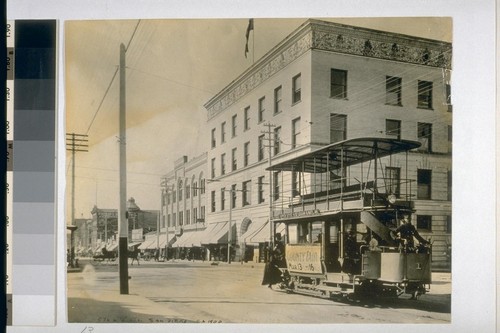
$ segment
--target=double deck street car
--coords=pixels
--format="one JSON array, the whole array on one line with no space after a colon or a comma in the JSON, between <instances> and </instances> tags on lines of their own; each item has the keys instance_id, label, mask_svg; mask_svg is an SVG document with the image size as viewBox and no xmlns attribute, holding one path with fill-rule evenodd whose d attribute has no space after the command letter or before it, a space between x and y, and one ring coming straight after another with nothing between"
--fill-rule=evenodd
<instances>
[{"instance_id":1,"label":"double deck street car","mask_svg":"<svg viewBox=\"0 0 500 333\"><path fill-rule=\"evenodd\" d=\"M268 170L274 173L274 180L284 184L288 181L291 186L273 186L283 191L274 194L271 234L278 227L285 230L282 239L285 246L285 259L281 267L283 280L279 286L287 291L331 298L342 296L355 297L361 296L382 297L409 294L413 298L417 298L429 290L431 282L431 244L419 235L410 222L414 209L412 194L417 190L413 181L408 178L408 152L420 146L420 142L382 138L358 138L335 143L297 157L271 165ZM290 193L284 192L284 187L292 188Z\"/></svg>"}]
</instances>

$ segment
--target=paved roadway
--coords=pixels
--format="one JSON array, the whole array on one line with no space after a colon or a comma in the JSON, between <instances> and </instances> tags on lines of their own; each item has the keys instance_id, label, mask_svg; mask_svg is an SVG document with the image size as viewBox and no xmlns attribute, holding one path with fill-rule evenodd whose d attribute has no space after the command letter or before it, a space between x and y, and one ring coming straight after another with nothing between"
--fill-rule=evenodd
<instances>
[{"instance_id":1,"label":"paved roadway","mask_svg":"<svg viewBox=\"0 0 500 333\"><path fill-rule=\"evenodd\" d=\"M260 285L263 269L263 264L239 263L213 265L209 262L189 262L185 261L167 262L141 261L140 265L129 266L129 295L120 295L118 267L116 263L103 263L97 264L81 261L83 271L68 274L68 308L69 322L99 323L112 322L166 323L189 322L244 323L421 323L446 324L451 321L451 289L450 274L434 273L430 294L422 295L418 301L405 298L368 302L336 302L330 300L272 290Z\"/></svg>"}]
</instances>

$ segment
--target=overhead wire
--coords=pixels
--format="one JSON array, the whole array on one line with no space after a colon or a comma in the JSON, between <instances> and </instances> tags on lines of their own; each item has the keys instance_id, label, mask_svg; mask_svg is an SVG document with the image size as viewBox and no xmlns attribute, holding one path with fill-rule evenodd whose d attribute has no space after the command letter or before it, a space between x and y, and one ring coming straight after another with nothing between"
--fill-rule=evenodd
<instances>
[{"instance_id":1,"label":"overhead wire","mask_svg":"<svg viewBox=\"0 0 500 333\"><path fill-rule=\"evenodd\" d=\"M107 96L114 81L119 70L119 66L117 66L113 75L100 102L98 106L87 129L86 134L87 136L90 131L99 112ZM126 50L128 49L136 33L141 20L139 19L125 49Z\"/></svg>"}]
</instances>

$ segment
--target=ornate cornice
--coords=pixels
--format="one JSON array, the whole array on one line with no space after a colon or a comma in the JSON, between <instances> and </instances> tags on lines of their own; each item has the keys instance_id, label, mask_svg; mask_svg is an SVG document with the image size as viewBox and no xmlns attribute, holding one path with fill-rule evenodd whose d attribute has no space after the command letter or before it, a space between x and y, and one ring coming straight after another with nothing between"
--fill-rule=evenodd
<instances>
[{"instance_id":1,"label":"ornate cornice","mask_svg":"<svg viewBox=\"0 0 500 333\"><path fill-rule=\"evenodd\" d=\"M310 49L314 49L351 55L382 59L433 67L451 69L452 47L450 43L363 28L316 20L309 20L269 52L256 63L205 104L209 120L221 112L276 73L298 58Z\"/></svg>"},{"instance_id":2,"label":"ornate cornice","mask_svg":"<svg viewBox=\"0 0 500 333\"><path fill-rule=\"evenodd\" d=\"M313 35L313 48L316 49L367 57L390 60L433 67L437 67L451 69L452 48L451 44L443 42L374 30L343 25L333 25L326 22L317 21L312 23L313 27L312 31Z\"/></svg>"}]
</instances>

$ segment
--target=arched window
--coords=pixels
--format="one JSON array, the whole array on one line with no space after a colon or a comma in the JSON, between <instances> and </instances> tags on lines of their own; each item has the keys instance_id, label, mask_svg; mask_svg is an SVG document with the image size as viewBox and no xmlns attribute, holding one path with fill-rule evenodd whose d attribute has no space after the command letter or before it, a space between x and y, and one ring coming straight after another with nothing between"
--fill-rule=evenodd
<instances>
[{"instance_id":1,"label":"arched window","mask_svg":"<svg viewBox=\"0 0 500 333\"><path fill-rule=\"evenodd\" d=\"M190 183L187 178L185 181L185 193L186 199L189 199L190 198L190 194L191 190L190 192L191 187Z\"/></svg>"},{"instance_id":2,"label":"arched window","mask_svg":"<svg viewBox=\"0 0 500 333\"><path fill-rule=\"evenodd\" d=\"M178 183L178 199L180 203L183 199L183 181L180 179Z\"/></svg>"},{"instance_id":3,"label":"arched window","mask_svg":"<svg viewBox=\"0 0 500 333\"><path fill-rule=\"evenodd\" d=\"M198 186L198 182L197 182L195 177L193 174L191 181L192 194L193 198L197 196Z\"/></svg>"},{"instance_id":4,"label":"arched window","mask_svg":"<svg viewBox=\"0 0 500 333\"><path fill-rule=\"evenodd\" d=\"M200 194L204 194L205 192L205 181L204 177L203 172L201 172L199 178L200 179L199 182Z\"/></svg>"}]
</instances>

